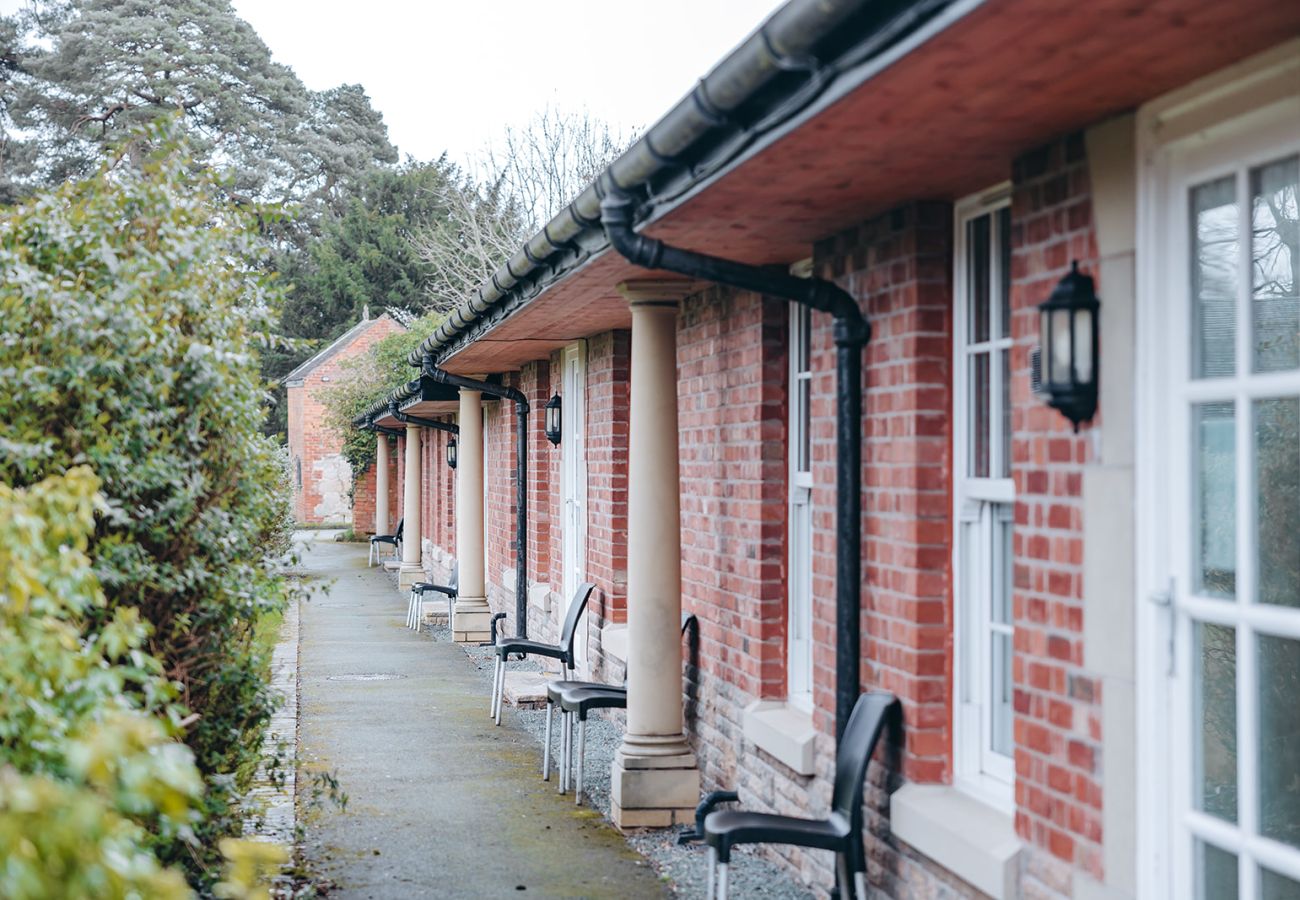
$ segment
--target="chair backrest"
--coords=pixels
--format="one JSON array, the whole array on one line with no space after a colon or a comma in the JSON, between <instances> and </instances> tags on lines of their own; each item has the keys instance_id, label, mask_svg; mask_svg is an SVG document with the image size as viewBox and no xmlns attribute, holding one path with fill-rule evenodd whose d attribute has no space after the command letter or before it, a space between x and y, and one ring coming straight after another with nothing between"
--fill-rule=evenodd
<instances>
[{"instance_id":1,"label":"chair backrest","mask_svg":"<svg viewBox=\"0 0 1300 900\"><path fill-rule=\"evenodd\" d=\"M394 536L399 540L402 538L404 526L404 517L399 520Z\"/></svg>"},{"instance_id":2,"label":"chair backrest","mask_svg":"<svg viewBox=\"0 0 1300 900\"><path fill-rule=\"evenodd\" d=\"M447 587L458 593L458 565L452 568L448 582Z\"/></svg>"},{"instance_id":3,"label":"chair backrest","mask_svg":"<svg viewBox=\"0 0 1300 900\"><path fill-rule=\"evenodd\" d=\"M585 610L591 595L595 589L595 584L585 582L580 584L570 605L561 631L560 646L571 669L575 660L573 652L578 624Z\"/></svg>"},{"instance_id":4,"label":"chair backrest","mask_svg":"<svg viewBox=\"0 0 1300 900\"><path fill-rule=\"evenodd\" d=\"M866 768L893 709L898 702L895 696L886 692L869 692L861 695L856 702L837 749L835 777L832 800L832 809L844 816L856 827L860 827Z\"/></svg>"}]
</instances>

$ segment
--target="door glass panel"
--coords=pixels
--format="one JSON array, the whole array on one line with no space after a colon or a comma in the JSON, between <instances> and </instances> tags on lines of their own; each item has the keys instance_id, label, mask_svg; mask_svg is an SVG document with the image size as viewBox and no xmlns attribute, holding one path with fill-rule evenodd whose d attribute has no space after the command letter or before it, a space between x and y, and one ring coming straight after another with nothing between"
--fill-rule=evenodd
<instances>
[{"instance_id":1,"label":"door glass panel","mask_svg":"<svg viewBox=\"0 0 1300 900\"><path fill-rule=\"evenodd\" d=\"M1300 606L1300 399L1294 397L1262 400L1254 402L1256 503L1256 538L1259 602L1294 607Z\"/></svg>"},{"instance_id":2,"label":"door glass panel","mask_svg":"<svg viewBox=\"0 0 1300 900\"><path fill-rule=\"evenodd\" d=\"M1197 895L1200 900L1229 900L1238 896L1238 861L1235 855L1212 845L1197 841L1196 845L1197 867Z\"/></svg>"},{"instance_id":3,"label":"door glass panel","mask_svg":"<svg viewBox=\"0 0 1300 900\"><path fill-rule=\"evenodd\" d=\"M1232 597L1235 591L1236 569L1234 407L1230 401L1195 405L1191 408L1195 444L1194 453L1194 590L1199 594L1217 597Z\"/></svg>"},{"instance_id":4,"label":"door glass panel","mask_svg":"<svg viewBox=\"0 0 1300 900\"><path fill-rule=\"evenodd\" d=\"M970 293L968 339L969 343L981 343L990 339L990 281L989 276L990 250L989 215L984 215L970 221L967 226L969 268L968 283Z\"/></svg>"},{"instance_id":5,"label":"door glass panel","mask_svg":"<svg viewBox=\"0 0 1300 900\"><path fill-rule=\"evenodd\" d=\"M989 352L972 354L971 359L971 405L969 430L971 454L969 474L973 477L988 477L990 473L990 387Z\"/></svg>"},{"instance_id":6,"label":"door glass panel","mask_svg":"<svg viewBox=\"0 0 1300 900\"><path fill-rule=\"evenodd\" d=\"M1266 372L1293 369L1300 365L1300 299L1297 272L1300 267L1300 213L1297 209L1297 186L1300 181L1300 157L1293 156L1251 171L1251 276L1255 371Z\"/></svg>"},{"instance_id":7,"label":"door glass panel","mask_svg":"<svg viewBox=\"0 0 1300 900\"><path fill-rule=\"evenodd\" d=\"M1259 821L1261 834L1300 848L1300 641L1262 635L1258 639L1258 714Z\"/></svg>"},{"instance_id":8,"label":"door glass panel","mask_svg":"<svg viewBox=\"0 0 1300 900\"><path fill-rule=\"evenodd\" d=\"M1261 870L1261 900L1300 900L1300 883L1270 870Z\"/></svg>"},{"instance_id":9,"label":"door glass panel","mask_svg":"<svg viewBox=\"0 0 1300 900\"><path fill-rule=\"evenodd\" d=\"M1235 305L1239 244L1239 218L1234 175L1194 187L1191 192L1191 239L1192 343L1192 372L1194 377L1213 377L1233 374L1235 365Z\"/></svg>"},{"instance_id":10,"label":"door glass panel","mask_svg":"<svg viewBox=\"0 0 1300 900\"><path fill-rule=\"evenodd\" d=\"M1234 628L1198 622L1195 627L1194 669L1195 675L1193 708L1195 717L1194 734L1196 756L1193 792L1198 809L1231 822L1237 819L1237 746L1236 657L1235 632Z\"/></svg>"}]
</instances>

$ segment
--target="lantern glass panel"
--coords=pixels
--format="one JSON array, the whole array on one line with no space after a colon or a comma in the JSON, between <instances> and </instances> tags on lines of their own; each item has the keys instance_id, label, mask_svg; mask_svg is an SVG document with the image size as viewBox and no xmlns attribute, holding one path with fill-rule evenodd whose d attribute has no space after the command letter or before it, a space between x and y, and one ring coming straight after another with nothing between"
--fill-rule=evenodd
<instances>
[{"instance_id":1,"label":"lantern glass panel","mask_svg":"<svg viewBox=\"0 0 1300 900\"><path fill-rule=\"evenodd\" d=\"M1071 310L1058 308L1050 311L1050 343L1044 343L1050 349L1047 369L1049 383L1054 387L1069 386L1071 378Z\"/></svg>"},{"instance_id":2,"label":"lantern glass panel","mask_svg":"<svg viewBox=\"0 0 1300 900\"><path fill-rule=\"evenodd\" d=\"M1077 383L1086 384L1091 382L1093 374L1092 350L1093 346L1093 313L1091 309L1081 308L1074 312L1075 355L1074 359L1075 379Z\"/></svg>"}]
</instances>

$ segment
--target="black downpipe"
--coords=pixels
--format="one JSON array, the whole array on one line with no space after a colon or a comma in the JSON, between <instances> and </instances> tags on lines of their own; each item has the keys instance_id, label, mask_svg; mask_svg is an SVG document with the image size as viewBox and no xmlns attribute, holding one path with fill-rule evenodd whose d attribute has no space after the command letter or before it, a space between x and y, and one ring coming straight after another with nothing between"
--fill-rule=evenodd
<instances>
[{"instance_id":1,"label":"black downpipe","mask_svg":"<svg viewBox=\"0 0 1300 900\"><path fill-rule=\"evenodd\" d=\"M399 438L404 438L406 433L402 430L378 425L372 423L369 428L374 432L383 434L390 437Z\"/></svg>"},{"instance_id":2,"label":"black downpipe","mask_svg":"<svg viewBox=\"0 0 1300 900\"><path fill-rule=\"evenodd\" d=\"M425 356L422 373L441 383L462 389L478 391L505 400L513 401L516 407L517 425L516 495L517 513L516 554L516 637L527 638L527 579L526 575L528 523L527 504L527 430L530 405L524 394L515 388L473 379L450 373L436 367L429 356Z\"/></svg>"},{"instance_id":3,"label":"black downpipe","mask_svg":"<svg viewBox=\"0 0 1300 900\"><path fill-rule=\"evenodd\" d=\"M394 404L389 411L391 416L403 424L409 424L441 431L456 435L460 434L458 425L404 413L398 410Z\"/></svg>"},{"instance_id":4,"label":"black downpipe","mask_svg":"<svg viewBox=\"0 0 1300 900\"><path fill-rule=\"evenodd\" d=\"M830 280L800 277L673 247L634 232L636 200L619 187L609 185L601 204L601 220L610 243L622 256L640 267L667 271L784 299L833 315L837 360L837 421L836 680L836 739L840 740L860 691L861 527L861 355L871 336L871 328L852 296Z\"/></svg>"}]
</instances>

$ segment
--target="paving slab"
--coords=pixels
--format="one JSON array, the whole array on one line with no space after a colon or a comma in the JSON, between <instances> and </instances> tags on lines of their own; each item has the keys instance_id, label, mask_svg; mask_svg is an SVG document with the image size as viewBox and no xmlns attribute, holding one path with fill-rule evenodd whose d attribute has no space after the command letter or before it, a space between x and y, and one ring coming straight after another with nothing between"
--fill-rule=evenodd
<instances>
[{"instance_id":1,"label":"paving slab","mask_svg":"<svg viewBox=\"0 0 1300 900\"><path fill-rule=\"evenodd\" d=\"M332 883L331 898L466 897L664 897L668 889L642 858L596 811L575 806L539 779L539 746L525 727L508 719L497 729L488 715L489 699L476 663L459 647L404 628L406 600L380 568L366 568L366 546L317 542L304 551L302 566L313 579L312 597L300 611L299 685L302 856L309 870ZM347 807L302 808L311 792L312 771L334 773L348 798Z\"/></svg>"}]
</instances>

